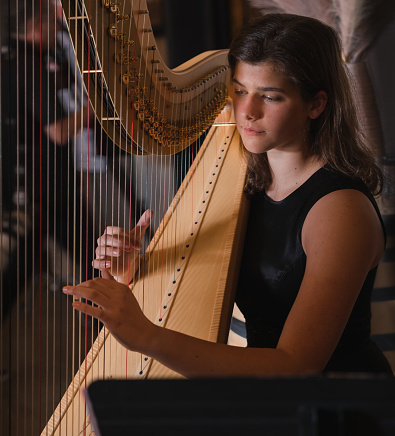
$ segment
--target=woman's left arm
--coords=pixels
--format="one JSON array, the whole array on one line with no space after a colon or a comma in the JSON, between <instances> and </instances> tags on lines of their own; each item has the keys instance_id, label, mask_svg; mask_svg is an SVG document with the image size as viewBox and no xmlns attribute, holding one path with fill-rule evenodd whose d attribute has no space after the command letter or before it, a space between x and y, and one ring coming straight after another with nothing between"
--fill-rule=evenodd
<instances>
[{"instance_id":1,"label":"woman's left arm","mask_svg":"<svg viewBox=\"0 0 395 436\"><path fill-rule=\"evenodd\" d=\"M285 324L278 346L288 349L292 347L292 342L298 337L297 345L305 356L316 369L323 370L332 354L342 334L363 284L369 271L379 263L384 249L384 234L379 218L369 199L361 192L354 190L340 190L327 195L317 202L306 217L302 232L302 243L307 257L305 275L297 298Z\"/></svg>"}]
</instances>

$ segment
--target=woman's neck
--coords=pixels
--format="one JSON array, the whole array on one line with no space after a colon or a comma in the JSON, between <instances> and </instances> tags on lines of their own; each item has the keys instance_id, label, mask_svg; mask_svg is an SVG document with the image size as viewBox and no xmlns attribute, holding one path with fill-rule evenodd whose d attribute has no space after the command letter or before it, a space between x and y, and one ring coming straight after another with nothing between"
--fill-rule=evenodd
<instances>
[{"instance_id":1,"label":"woman's neck","mask_svg":"<svg viewBox=\"0 0 395 436\"><path fill-rule=\"evenodd\" d=\"M314 156L307 157L302 153L296 152L280 153L276 151L270 151L268 154L268 159L269 165L272 175L272 182L266 193L273 201L279 201L287 197L307 180L319 169L326 163Z\"/></svg>"}]
</instances>

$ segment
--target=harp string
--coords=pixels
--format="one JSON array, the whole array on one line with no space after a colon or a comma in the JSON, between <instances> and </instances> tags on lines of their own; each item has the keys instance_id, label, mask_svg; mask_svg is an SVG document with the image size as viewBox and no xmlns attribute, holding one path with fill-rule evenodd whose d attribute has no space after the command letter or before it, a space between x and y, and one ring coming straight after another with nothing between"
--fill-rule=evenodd
<instances>
[{"instance_id":1,"label":"harp string","mask_svg":"<svg viewBox=\"0 0 395 436\"><path fill-rule=\"evenodd\" d=\"M17 124L16 147L17 147L16 162L17 168L19 168L20 162L19 163L20 151L19 125L19 120L17 120ZM16 236L17 248L17 276L18 274L17 280L16 287L18 294L20 285L19 280L20 275L19 272L19 233L18 231ZM17 347L19 344L19 314L17 314L17 332L16 339ZM17 229L19 229L19 203L16 208L17 218ZM18 308L21 303L17 295L16 303ZM19 178L17 175L17 192L19 192ZM19 85L18 83L17 92L17 99L19 96ZM17 109L19 112L19 103L17 103ZM18 390L19 384L17 380L17 388ZM19 11L17 8L17 17L19 13ZM19 399L19 395L17 395L17 400ZM18 363L16 368L19 369ZM17 66L19 63L17 60ZM19 29L17 27L17 32ZM16 349L19 350L19 348ZM18 56L18 51L17 54Z\"/></svg>"},{"instance_id":2,"label":"harp string","mask_svg":"<svg viewBox=\"0 0 395 436\"><path fill-rule=\"evenodd\" d=\"M25 238L24 248L25 256L24 279L24 300L27 301L27 239ZM24 352L27 356L27 311L25 311L24 318ZM26 13L24 16L24 25L25 23L24 32L24 38L25 50L24 54L25 58L24 66L25 72L24 84L26 88L26 69L27 71L26 62ZM24 184L23 188L25 193L27 192L27 159L23 159L23 165L25 177L24 178ZM23 393L24 401L27 401L27 367L25 367L24 374L24 389ZM27 420L27 410L28 409L24 408L23 413L24 422L28 421ZM22 146L23 150L23 156L26 157L26 140ZM25 220L24 225L24 234L27 235L27 220ZM25 200L24 209L24 215L27 216L27 203ZM24 97L25 107L25 113L26 115L27 99L26 92ZM25 115L24 127L26 132L27 117Z\"/></svg>"},{"instance_id":3,"label":"harp string","mask_svg":"<svg viewBox=\"0 0 395 436\"><path fill-rule=\"evenodd\" d=\"M58 201L55 193L58 188L58 172L57 165L60 158L56 145L54 148L54 174L53 179L54 183L53 200L53 207L54 225L52 238L53 254L53 258L48 255L48 259L52 264L51 268L54 272L52 279L52 285L48 281L48 292L54 293L56 289L57 273L56 259L58 259L58 248L56 242L57 227L58 223L57 215ZM50 336L48 342L52 348L52 362L49 354L48 364L52 369L52 379L49 383L49 397L47 413L53 409L55 403L56 369L56 344L55 340L56 336L56 330L55 325L57 304L55 298L53 298L52 305L52 344L50 344ZM52 61L48 57L48 69L49 73L53 73L55 86L54 92L50 91L49 80L48 81L48 101L52 97L52 103L55 110L54 131L55 139L58 128L56 121L57 116L56 101L57 66L56 68L57 50L56 37L54 37L54 58ZM57 31L56 13L55 8L52 16L48 15L48 28L54 27L55 31L55 36ZM48 113L48 126L51 121ZM50 145L49 137L47 138L49 149ZM48 46L50 37L48 32ZM48 159L48 165L50 168L50 162ZM59 262L61 257L59 253ZM52 390L51 388L50 383L52 383ZM61 175L61 167L59 170ZM50 103L47 104L50 108ZM49 297L47 302L50 302ZM49 327L47 332L50 332Z\"/></svg>"},{"instance_id":4,"label":"harp string","mask_svg":"<svg viewBox=\"0 0 395 436\"><path fill-rule=\"evenodd\" d=\"M3 286L4 282L3 277L3 266L7 261L4 251L9 249L9 242L7 243L3 234L4 229L3 224L4 215L3 204L3 200L0 203L0 214L1 218L0 223L1 240L0 261L1 268L0 269L0 299L4 308L4 299ZM3 85L2 74L0 74L0 137L3 138L3 110L2 106L3 94ZM0 146L0 180L1 192L3 193L5 189L3 182L3 167L4 163L3 150L3 140ZM4 355L4 348L3 335L0 335L0 375L3 379L5 372L3 361ZM3 401L3 383L0 383L0 409L3 410L5 409ZM0 322L2 327L4 322L3 309L0 312ZM0 53L0 71L3 71L3 61L2 53ZM2 32L0 32L0 47L3 48L3 41Z\"/></svg>"},{"instance_id":5,"label":"harp string","mask_svg":"<svg viewBox=\"0 0 395 436\"><path fill-rule=\"evenodd\" d=\"M50 218L51 206L55 207L56 198L55 194L51 199L50 185L51 181L56 190L56 147L53 147L54 153L52 165L54 166L54 172L53 177L50 171L50 163L51 159L47 158L46 163L46 224L46 250L47 254L46 259L46 324L45 328L46 334L45 344L46 342L45 381L45 412L47 415L49 408L50 396L50 367L49 363L50 359L50 323L51 319L50 300L49 295L51 283L50 269L52 261L49 254L52 247L54 250L55 239L51 244L51 231ZM47 71L46 92L46 101L45 103L47 108L51 107L50 83L49 76L51 73L50 59L48 55L45 60L45 67ZM50 157L50 143L48 135L46 138L46 154ZM46 126L50 126L50 112L48 109L46 116ZM49 24L50 15L45 16L46 21L45 26L49 29ZM49 31L46 36L46 44L49 48ZM56 217L53 221L54 231L56 227ZM49 6L49 0L47 0L47 6ZM57 254L53 252L54 257Z\"/></svg>"},{"instance_id":6,"label":"harp string","mask_svg":"<svg viewBox=\"0 0 395 436\"><path fill-rule=\"evenodd\" d=\"M71 156L72 150L70 145L71 143L71 130L73 126L73 132L74 134L75 125L71 126L71 85L72 81L71 77L72 71L72 49L64 24L62 19L63 27L61 37L62 54L66 54L67 62L67 101L64 102L65 95L62 92L62 108L65 108L67 119L67 130L66 134L67 140L67 181L65 194L67 197L66 205L70 205L71 170L70 165L72 157ZM65 359L65 367L64 388L67 393L67 386L70 381L68 377L69 371L73 372L74 362L74 355L73 351L69 352L70 344L74 342L71 336L70 338L70 319L73 319L73 314L68 296L65 303L66 307L66 334L64 347L66 356ZM74 268L70 265L71 250L70 243L71 236L69 223L71 219L69 206L65 212L66 218L66 274L66 278L68 281L70 270ZM72 360L70 369L70 356ZM61 388L59 392L64 392ZM70 15L70 11L66 12L71 16ZM74 275L74 271L72 271L73 277ZM74 75L75 73L75 66L74 68Z\"/></svg>"},{"instance_id":7,"label":"harp string","mask_svg":"<svg viewBox=\"0 0 395 436\"><path fill-rule=\"evenodd\" d=\"M121 191L122 190L118 189L117 195L114 199L115 202L114 207L117 212L116 218L116 222L112 221L112 225L115 226L127 229L126 225L126 214L129 209L126 202L126 191L124 191L124 196L121 200ZM123 151L121 149L117 150L114 146L114 156L116 152L119 156L118 161L118 183L119 187L124 186L126 189L127 175L127 168L122 166L122 162L123 162L126 156L123 155ZM124 96L121 92L117 90L118 83L116 83L115 94L121 101L121 105ZM124 117L127 114L119 114L120 118ZM121 68L121 75L123 72ZM119 263L118 266L119 269Z\"/></svg>"},{"instance_id":8,"label":"harp string","mask_svg":"<svg viewBox=\"0 0 395 436\"><path fill-rule=\"evenodd\" d=\"M32 269L32 294L33 292L32 301L32 341L31 356L33 356L36 344L36 319L35 315L36 311L36 295L34 283L35 281L35 273L36 269L35 264L35 256L36 232L32 231L32 239L31 254L33 264ZM33 405L35 400L36 390L35 392L36 386L35 370L32 364L31 378L32 382L31 400ZM36 153L32 153L32 175L36 174ZM34 57L32 56L32 80L34 84L37 79L35 74L36 70L34 66ZM25 58L26 66L28 65L27 58L27 27L25 27ZM35 85L32 88L32 107L36 108L36 102ZM36 192L36 178L32 176L32 193ZM36 214L32 213L32 229L36 229ZM36 19L32 21L32 39L35 34ZM32 119L32 137L35 138L35 124ZM34 408L32 408L31 415L32 423L34 418ZM26 125L28 120L27 111L27 104L26 107L25 113L26 121ZM28 143L27 137L25 137L26 152L27 151ZM31 203L35 203L34 194L32 194ZM33 16L36 16L36 12L34 9L35 5L33 3ZM27 72L25 68L25 83L27 83ZM27 18L25 14L25 24ZM27 98L27 92L26 94L26 100Z\"/></svg>"},{"instance_id":9,"label":"harp string","mask_svg":"<svg viewBox=\"0 0 395 436\"><path fill-rule=\"evenodd\" d=\"M42 45L42 0L40 0L39 24L40 28L40 34L39 57L40 62L39 71L39 117L40 121L39 144L39 166L40 170L39 183L39 193L40 197L39 202L39 429L41 429L42 403L42 346L43 348L42 339L42 283L42 239L43 235L42 220L42 213L43 215L42 206L43 202L42 193L43 188L42 183L42 151L43 143L42 130L41 126L43 125L42 102L42 58L43 54Z\"/></svg>"},{"instance_id":10,"label":"harp string","mask_svg":"<svg viewBox=\"0 0 395 436\"><path fill-rule=\"evenodd\" d=\"M51 236L49 225L47 232L47 241L48 247L47 252L52 254L53 258L49 255L47 255L47 317L47 367L52 367L52 381L50 371L47 371L47 380L46 415L53 407L54 402L55 374L55 367L51 365L50 347L52 346L52 360L54 360L55 347L53 349L55 334L55 318L56 302L53 298L52 307L52 312L50 305L50 292L54 292L56 288L56 265L57 251L56 242L57 220L56 212L57 206L57 198L55 194L53 196L53 210L50 209L50 190L51 182L55 193L57 189L57 173L56 169L58 156L56 147L53 147L54 153L53 161L54 169L53 175L51 178L51 163L49 158L47 161L47 205L48 203L47 212L48 222L53 221L54 225ZM56 62L56 42L53 49L54 51L54 60L47 56L46 68L48 73L47 80L47 107L51 107L52 103L56 109L56 92L52 93L50 85L49 75L53 73L55 85L56 83L56 70L54 62ZM56 22L51 22L56 16L48 14L47 18L47 26L49 30L53 26L56 35ZM47 137L47 154L49 155L51 146L48 134ZM52 121L50 117L50 111L47 112L47 127ZM50 47L50 34L48 31L47 38L47 46ZM54 271L52 278L50 273L51 269ZM57 129L55 121L55 139ZM57 113L55 108L55 120L56 120ZM50 332L52 335L52 345L51 343ZM49 330L52 324L52 332ZM47 0L49 6L49 0Z\"/></svg>"},{"instance_id":11,"label":"harp string","mask_svg":"<svg viewBox=\"0 0 395 436\"><path fill-rule=\"evenodd\" d=\"M1 216L0 225L0 241L1 245L0 254L0 300L2 303L2 307L4 306L3 291L3 266L5 261L6 261L3 254L5 243L3 235L3 200L0 203L0 218ZM3 96L2 85L2 74L0 74L0 138L3 138L3 119L2 100ZM1 192L3 193L4 188L3 183L3 147L4 146L0 145L0 182ZM0 334L0 375L2 378L4 373L3 360L3 338ZM3 398L3 383L0 383L0 409L4 411ZM0 323L3 327L3 308L0 311ZM3 69L2 60L2 53L0 53L0 71L4 70ZM3 48L2 34L0 31L0 47Z\"/></svg>"},{"instance_id":12,"label":"harp string","mask_svg":"<svg viewBox=\"0 0 395 436\"><path fill-rule=\"evenodd\" d=\"M19 231L17 231L16 239L17 247L17 280L16 287L17 293L16 304L18 309L20 307L20 301L19 296L20 284L19 277L20 279L19 250ZM20 163L19 159L20 155L19 118L17 120L17 132L16 139L17 155L16 153L17 176L16 185L17 193L19 193L20 188L19 181L19 172L18 172ZM17 324L16 333L16 338L17 350L19 350L19 338L20 334L19 325L19 310L18 310L16 320ZM17 112L18 114L20 109L19 104L19 83L18 81L17 90ZM17 229L19 229L19 201L16 208L17 218ZM18 7L16 12L17 18L17 28L16 30L19 34L19 9ZM19 71L19 43L17 46L17 68ZM19 400L19 379L16 383L17 394L16 399ZM17 418L17 429L18 431L19 419L19 412ZM17 370L19 370L19 365L17 361Z\"/></svg>"},{"instance_id":13,"label":"harp string","mask_svg":"<svg viewBox=\"0 0 395 436\"><path fill-rule=\"evenodd\" d=\"M67 148L67 159L66 184L67 188L65 194L67 198L66 204L70 205L70 177L71 173L70 168L71 157L70 136L71 126L70 124L71 102L69 97L65 103L64 100L65 96L62 93L62 108L65 108L67 119L67 130L66 134L68 147ZM66 315L66 322L65 353L65 367L64 388L67 393L67 386L70 381L68 378L70 357L69 345L72 340L70 337L70 324L71 306L68 304L70 299L66 297ZM71 95L71 73L72 69L71 60L71 48L69 39L66 38L66 32L64 24L63 26L61 40L62 54L66 53L67 59L67 88ZM70 263L70 227L68 224L70 221L70 210L68 206L65 212L66 218L66 278L69 279ZM61 388L59 392L64 392ZM68 401L68 392L66 395ZM69 10L67 14L71 14ZM72 362L70 366L74 366ZM61 408L61 413L63 412Z\"/></svg>"},{"instance_id":14,"label":"harp string","mask_svg":"<svg viewBox=\"0 0 395 436\"><path fill-rule=\"evenodd\" d=\"M75 190L75 198L76 206L74 210L74 222L73 231L76 244L76 250L78 246L78 263L76 258L76 264L78 264L78 276L76 284L83 281L83 260L81 255L82 251L82 228L81 223L83 215L83 205L82 201L83 197L83 171L77 172L77 166L83 170L83 149L84 145L82 125L82 116L77 111L75 115L79 117L78 124L80 128L77 133L77 122L75 129L76 137L77 141L74 142L75 158L76 164L74 168ZM76 329L78 333L77 338L74 334L74 339L76 342L73 346L74 350L77 346L78 354L78 362L82 362L82 354L81 341L84 315L79 312L74 311L75 316L75 320L78 320L77 326L74 320L73 329ZM83 9L83 18L76 23L81 24L82 39L80 48L76 42L76 52L83 49L85 41L85 32L83 31L85 16L85 12ZM83 105L84 92L82 87L76 90L79 94L77 97L81 103L81 109ZM83 61L81 70L81 74L83 77L86 66ZM77 36L78 26L75 26L75 31ZM80 145L80 149L77 148L77 142L78 140ZM80 408L79 406L78 419L80 419ZM83 385L83 380L79 380L82 387ZM81 400L78 396L78 404L80 404ZM77 217L77 209L80 212ZM76 70L76 76L78 73L77 68ZM84 420L81 421L85 424ZM77 200L79 204L77 206Z\"/></svg>"},{"instance_id":15,"label":"harp string","mask_svg":"<svg viewBox=\"0 0 395 436\"><path fill-rule=\"evenodd\" d=\"M153 155L146 156L144 159L146 161L142 164L145 165L145 172L141 171L141 179L140 178L141 194L141 199L142 199L138 214L137 213L136 222L139 216L141 216L144 210L147 208L148 189L150 182L153 182L149 180L149 174L150 174L149 167L150 159L152 159L151 164L153 164ZM139 23L141 18L142 24L140 28L137 28L137 32L141 32L141 47L145 46L145 39L148 38L148 33L145 32L146 29L146 14L141 13L141 1L139 1L139 9L138 10ZM149 51L148 45L144 53L140 53L139 75L143 74L143 87L150 87L150 85L147 81L148 80L147 75L143 74L143 60L145 58L148 59L148 51ZM150 301L146 299L149 297L146 294L145 283L142 290L141 298L141 306L144 313L147 313L147 307L149 307ZM140 355L140 367L142 367L143 357L142 355ZM143 143L146 139L142 137ZM136 34L136 39L138 39L138 34ZM152 63L152 68L155 65ZM148 142L150 139L147 139Z\"/></svg>"},{"instance_id":16,"label":"harp string","mask_svg":"<svg viewBox=\"0 0 395 436\"><path fill-rule=\"evenodd\" d=\"M89 130L90 126L89 120L90 110L90 105L88 101L87 108L87 129L88 133L87 144L87 160L86 183L86 234L85 245L86 243L85 279L88 279L89 275L88 270L89 270L88 263L89 255L88 257L89 247L89 185L90 163L90 155L91 147ZM85 365L85 374L87 371L88 339L88 315L85 313L84 338L84 349L85 353L84 357ZM88 83L87 89L88 97L90 97L91 61L91 50L88 50L88 63L87 67ZM89 48L91 34L90 20L91 14L91 3L90 0L88 2L88 39L87 44ZM87 412L86 402L84 408L84 429L86 428ZM85 390L87 386L87 381L85 377L84 384Z\"/></svg>"}]
</instances>

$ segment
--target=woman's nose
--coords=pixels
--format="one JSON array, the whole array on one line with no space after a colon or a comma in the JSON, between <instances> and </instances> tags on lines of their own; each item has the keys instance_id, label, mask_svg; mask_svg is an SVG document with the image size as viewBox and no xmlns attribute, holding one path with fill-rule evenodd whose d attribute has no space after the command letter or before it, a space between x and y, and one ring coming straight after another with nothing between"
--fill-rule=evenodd
<instances>
[{"instance_id":1,"label":"woman's nose","mask_svg":"<svg viewBox=\"0 0 395 436\"><path fill-rule=\"evenodd\" d=\"M243 108L243 116L248 120L254 120L258 119L262 117L262 111L260 106L254 97L251 97L246 100L244 105Z\"/></svg>"}]
</instances>

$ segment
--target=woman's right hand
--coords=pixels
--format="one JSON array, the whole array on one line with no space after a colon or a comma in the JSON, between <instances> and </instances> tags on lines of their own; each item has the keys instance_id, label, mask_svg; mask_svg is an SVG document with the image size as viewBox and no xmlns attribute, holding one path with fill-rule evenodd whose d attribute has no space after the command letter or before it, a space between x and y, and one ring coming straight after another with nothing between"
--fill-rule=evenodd
<instances>
[{"instance_id":1,"label":"woman's right hand","mask_svg":"<svg viewBox=\"0 0 395 436\"><path fill-rule=\"evenodd\" d=\"M118 282L129 285L139 267L139 253L142 247L142 241L146 229L150 224L153 214L153 210L146 210L140 218L135 228L129 232L123 228L111 226L106 228L104 233L97 241L98 245L96 249L96 257L93 263L94 268L101 270L107 270Z\"/></svg>"}]
</instances>

